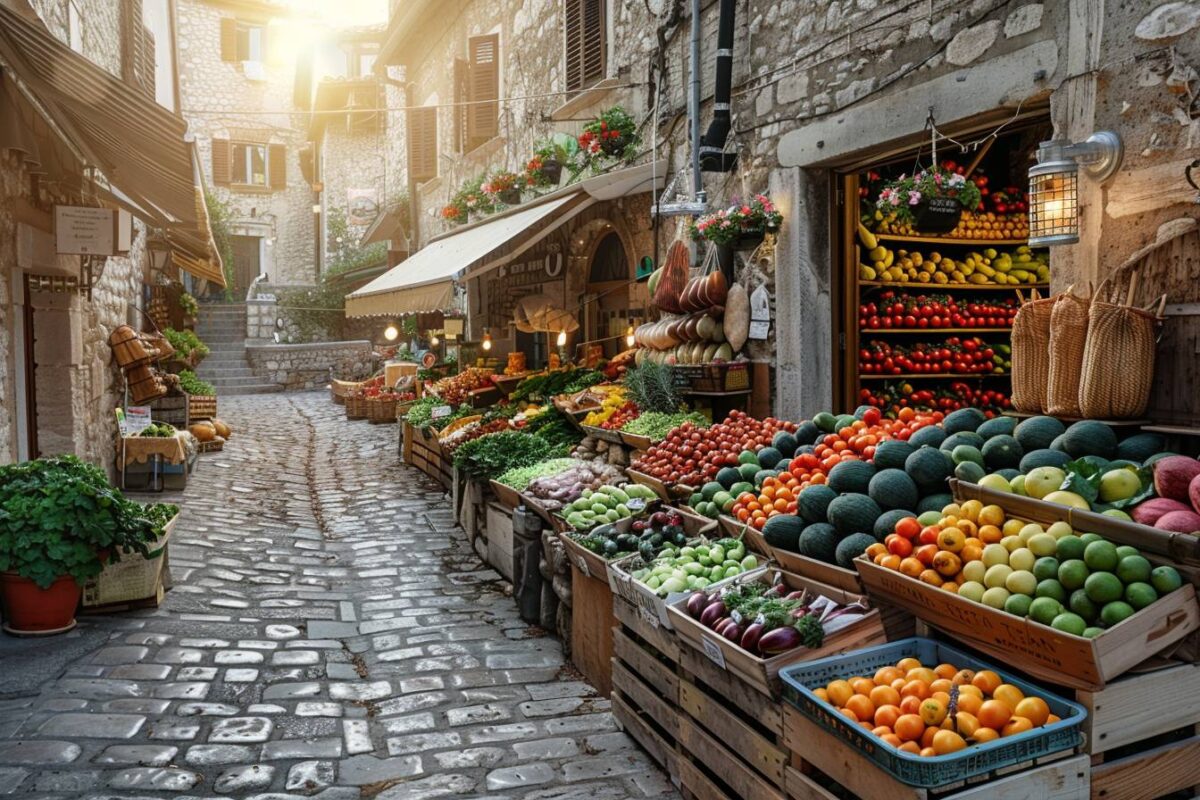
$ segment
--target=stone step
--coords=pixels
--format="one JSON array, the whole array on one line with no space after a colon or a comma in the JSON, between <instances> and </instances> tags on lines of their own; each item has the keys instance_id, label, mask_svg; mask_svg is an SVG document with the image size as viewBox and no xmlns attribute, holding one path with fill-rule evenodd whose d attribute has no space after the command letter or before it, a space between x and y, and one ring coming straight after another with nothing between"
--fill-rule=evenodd
<instances>
[{"instance_id":1,"label":"stone step","mask_svg":"<svg viewBox=\"0 0 1200 800\"><path fill-rule=\"evenodd\" d=\"M202 379L211 381L231 378L254 377L255 373L247 366L229 366L225 367L203 368L197 375Z\"/></svg>"},{"instance_id":2,"label":"stone step","mask_svg":"<svg viewBox=\"0 0 1200 800\"><path fill-rule=\"evenodd\" d=\"M244 332L236 335L223 334L216 336L207 336L200 335L201 340L212 349L214 345L231 345L244 344L246 336Z\"/></svg>"},{"instance_id":3,"label":"stone step","mask_svg":"<svg viewBox=\"0 0 1200 800\"><path fill-rule=\"evenodd\" d=\"M223 388L251 385L257 385L261 383L263 379L253 375L242 377L208 378L207 380L215 387L219 390Z\"/></svg>"},{"instance_id":4,"label":"stone step","mask_svg":"<svg viewBox=\"0 0 1200 800\"><path fill-rule=\"evenodd\" d=\"M203 361L201 367L202 369L217 368L224 368L245 366L249 365L243 354L232 354L228 355L211 355Z\"/></svg>"},{"instance_id":5,"label":"stone step","mask_svg":"<svg viewBox=\"0 0 1200 800\"><path fill-rule=\"evenodd\" d=\"M230 387L223 390L220 393L225 396L237 396L259 394L267 394L282 393L283 387L278 384L259 384L246 386Z\"/></svg>"}]
</instances>

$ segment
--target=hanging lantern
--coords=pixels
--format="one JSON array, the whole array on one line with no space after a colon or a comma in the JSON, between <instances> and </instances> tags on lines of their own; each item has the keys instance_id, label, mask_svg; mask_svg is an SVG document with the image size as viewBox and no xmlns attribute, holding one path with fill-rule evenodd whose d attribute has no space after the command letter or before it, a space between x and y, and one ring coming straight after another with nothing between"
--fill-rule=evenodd
<instances>
[{"instance_id":1,"label":"hanging lantern","mask_svg":"<svg viewBox=\"0 0 1200 800\"><path fill-rule=\"evenodd\" d=\"M1109 131L1100 131L1090 136L1085 142L1075 144L1058 137L1041 144L1038 151L1038 164L1029 170L1028 212L1030 236L1029 246L1048 246L1070 244L1079 242L1079 166L1083 166L1088 175L1098 182L1102 182L1112 175L1121 163L1122 145L1118 135Z\"/></svg>"},{"instance_id":2,"label":"hanging lantern","mask_svg":"<svg viewBox=\"0 0 1200 800\"><path fill-rule=\"evenodd\" d=\"M399 331L396 325L391 324L384 330L384 336L387 341L395 341L399 335Z\"/></svg>"},{"instance_id":3,"label":"hanging lantern","mask_svg":"<svg viewBox=\"0 0 1200 800\"><path fill-rule=\"evenodd\" d=\"M489 331L485 330L481 344L483 351L490 351L492 348L492 340L491 335Z\"/></svg>"},{"instance_id":4,"label":"hanging lantern","mask_svg":"<svg viewBox=\"0 0 1200 800\"><path fill-rule=\"evenodd\" d=\"M628 328L626 333L625 340L627 348L633 348L636 342L634 328L631 324Z\"/></svg>"},{"instance_id":5,"label":"hanging lantern","mask_svg":"<svg viewBox=\"0 0 1200 800\"><path fill-rule=\"evenodd\" d=\"M558 332L556 342L557 347L565 347L567 340L567 334L565 330Z\"/></svg>"}]
</instances>

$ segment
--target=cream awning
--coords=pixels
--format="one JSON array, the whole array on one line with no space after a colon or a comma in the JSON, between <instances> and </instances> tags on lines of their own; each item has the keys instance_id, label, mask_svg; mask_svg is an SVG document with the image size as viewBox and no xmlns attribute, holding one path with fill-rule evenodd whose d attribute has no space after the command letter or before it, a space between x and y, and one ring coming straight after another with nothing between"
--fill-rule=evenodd
<instances>
[{"instance_id":1,"label":"cream awning","mask_svg":"<svg viewBox=\"0 0 1200 800\"><path fill-rule=\"evenodd\" d=\"M591 198L586 193L575 192L521 209L515 213L487 220L435 240L383 275L347 296L346 313L349 317L404 314L452 310L453 278L459 273L543 222L557 216L554 226L542 229L543 235L591 203Z\"/></svg>"},{"instance_id":2,"label":"cream awning","mask_svg":"<svg viewBox=\"0 0 1200 800\"><path fill-rule=\"evenodd\" d=\"M537 200L435 238L422 249L383 275L347 296L346 313L348 317L387 316L438 311L452 311L454 278L469 270L467 277L473 278L510 261L594 203L662 188L665 176L665 163L656 161L593 177L567 186Z\"/></svg>"}]
</instances>

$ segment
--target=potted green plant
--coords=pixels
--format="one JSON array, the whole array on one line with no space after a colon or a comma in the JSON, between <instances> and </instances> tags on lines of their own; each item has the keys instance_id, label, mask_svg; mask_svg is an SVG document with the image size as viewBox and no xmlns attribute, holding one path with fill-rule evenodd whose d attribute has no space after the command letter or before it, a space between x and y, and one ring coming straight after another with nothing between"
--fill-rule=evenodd
<instances>
[{"instance_id":1,"label":"potted green plant","mask_svg":"<svg viewBox=\"0 0 1200 800\"><path fill-rule=\"evenodd\" d=\"M633 118L621 107L614 107L605 111L586 125L577 139L580 159L584 168L590 167L595 170L600 170L612 162L629 162L636 154L640 141Z\"/></svg>"},{"instance_id":2,"label":"potted green plant","mask_svg":"<svg viewBox=\"0 0 1200 800\"><path fill-rule=\"evenodd\" d=\"M500 170L493 172L481 185L480 190L493 204L516 205L520 203L520 190L518 186L518 175L506 170Z\"/></svg>"},{"instance_id":3,"label":"potted green plant","mask_svg":"<svg viewBox=\"0 0 1200 800\"><path fill-rule=\"evenodd\" d=\"M524 173L526 185L530 188L545 188L559 185L563 167L574 159L578 151L578 143L575 137L565 133L559 132L538 143L532 157L525 167Z\"/></svg>"},{"instance_id":4,"label":"potted green plant","mask_svg":"<svg viewBox=\"0 0 1200 800\"><path fill-rule=\"evenodd\" d=\"M0 467L0 593L5 605L5 630L13 633L43 635L72 629L83 582L99 574L107 562L131 554L148 555L148 544L157 540L178 510L175 506L159 504L145 507L129 500L113 487L100 469L73 456L57 456Z\"/></svg>"},{"instance_id":5,"label":"potted green plant","mask_svg":"<svg viewBox=\"0 0 1200 800\"><path fill-rule=\"evenodd\" d=\"M974 209L980 204L981 194L976 184L958 171L952 171L935 165L911 175L903 174L887 183L880 192L875 206L886 215L890 215L899 222L912 224L921 233L941 234L950 232L958 225L963 209Z\"/></svg>"}]
</instances>

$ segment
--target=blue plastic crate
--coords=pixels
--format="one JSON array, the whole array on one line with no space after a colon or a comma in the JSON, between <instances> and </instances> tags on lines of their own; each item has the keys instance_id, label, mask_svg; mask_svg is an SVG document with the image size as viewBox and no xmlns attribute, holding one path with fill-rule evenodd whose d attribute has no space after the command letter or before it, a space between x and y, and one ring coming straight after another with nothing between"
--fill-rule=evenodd
<instances>
[{"instance_id":1,"label":"blue plastic crate","mask_svg":"<svg viewBox=\"0 0 1200 800\"><path fill-rule=\"evenodd\" d=\"M780 672L785 700L818 725L855 746L887 772L904 783L918 787L933 788L985 774L997 769L1077 747L1081 741L1080 729L1087 713L1083 706L1052 694L1001 669L940 642L921 638L909 638L844 654L786 667ZM858 675L871 675L881 667L892 666L904 657L916 657L924 664L951 663L960 668L996 671L1007 683L1017 686L1027 695L1035 694L1046 701L1051 712L1062 718L1059 722L983 744L972 745L959 752L942 756L923 757L897 750L842 715L834 706L818 698L809 687L823 687L833 680Z\"/></svg>"}]
</instances>

